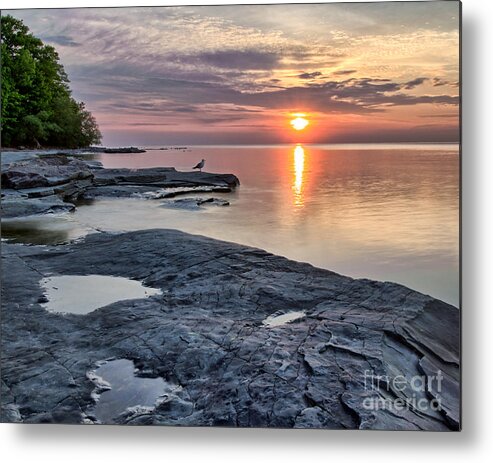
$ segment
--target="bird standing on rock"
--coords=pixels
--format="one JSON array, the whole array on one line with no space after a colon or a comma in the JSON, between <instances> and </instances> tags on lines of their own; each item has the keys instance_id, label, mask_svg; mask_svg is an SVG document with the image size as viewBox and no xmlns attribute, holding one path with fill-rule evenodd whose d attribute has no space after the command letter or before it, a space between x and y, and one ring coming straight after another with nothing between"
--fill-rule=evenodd
<instances>
[{"instance_id":1,"label":"bird standing on rock","mask_svg":"<svg viewBox=\"0 0 493 463\"><path fill-rule=\"evenodd\" d=\"M203 158L197 165L192 168L195 169L199 169L201 173L203 167L205 166L205 161Z\"/></svg>"}]
</instances>

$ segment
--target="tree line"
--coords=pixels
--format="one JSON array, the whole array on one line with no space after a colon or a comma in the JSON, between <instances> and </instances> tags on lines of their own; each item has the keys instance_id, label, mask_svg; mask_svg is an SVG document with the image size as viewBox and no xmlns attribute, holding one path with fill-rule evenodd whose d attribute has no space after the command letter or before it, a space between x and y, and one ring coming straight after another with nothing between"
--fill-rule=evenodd
<instances>
[{"instance_id":1,"label":"tree line","mask_svg":"<svg viewBox=\"0 0 493 463\"><path fill-rule=\"evenodd\" d=\"M72 97L67 74L59 61L59 57L54 47L47 45L30 33L29 29L22 21L9 15L1 17L1 130L2 147L54 147L75 148L84 147L101 142L101 134L95 119L82 102L78 102Z\"/></svg>"}]
</instances>

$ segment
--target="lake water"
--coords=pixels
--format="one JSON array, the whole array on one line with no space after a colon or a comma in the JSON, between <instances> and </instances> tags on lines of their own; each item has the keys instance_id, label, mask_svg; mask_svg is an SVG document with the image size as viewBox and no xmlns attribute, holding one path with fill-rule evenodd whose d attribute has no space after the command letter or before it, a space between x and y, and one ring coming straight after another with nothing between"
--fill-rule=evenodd
<instances>
[{"instance_id":1,"label":"lake water","mask_svg":"<svg viewBox=\"0 0 493 463\"><path fill-rule=\"evenodd\" d=\"M183 210L161 206L163 202L139 199L103 200L79 207L75 213L39 226L52 231L56 229L62 240L76 237L90 230L134 230L146 228L172 228L262 248L298 261L303 261L350 276L397 282L455 305L459 304L459 154L458 145L325 145L192 147L185 150L153 150L140 154L98 154L105 167L141 168L159 166L174 166L179 170L188 170L202 158L206 159L205 172L236 173L242 184L233 194L203 195L224 198L232 204L228 207L204 207L199 210Z\"/></svg>"}]
</instances>

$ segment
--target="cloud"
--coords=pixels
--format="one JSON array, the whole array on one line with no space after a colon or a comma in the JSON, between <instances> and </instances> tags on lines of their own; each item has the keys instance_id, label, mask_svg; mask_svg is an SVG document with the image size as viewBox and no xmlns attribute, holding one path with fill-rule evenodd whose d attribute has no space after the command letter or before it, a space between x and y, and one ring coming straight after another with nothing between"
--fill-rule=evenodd
<instances>
[{"instance_id":1,"label":"cloud","mask_svg":"<svg viewBox=\"0 0 493 463\"><path fill-rule=\"evenodd\" d=\"M247 70L271 70L276 68L280 62L281 56L275 52L252 50L220 50L216 51L204 52L197 54L173 54L168 56L169 59L178 63L210 66L224 69Z\"/></svg>"},{"instance_id":2,"label":"cloud","mask_svg":"<svg viewBox=\"0 0 493 463\"><path fill-rule=\"evenodd\" d=\"M65 35L53 35L51 36L45 36L44 39L46 42L51 43L58 45L64 46L75 47L80 46L80 43L75 41L72 37Z\"/></svg>"},{"instance_id":3,"label":"cloud","mask_svg":"<svg viewBox=\"0 0 493 463\"><path fill-rule=\"evenodd\" d=\"M322 83L311 83L306 86L296 86L256 92L246 92L238 90L224 82L195 82L147 76L133 79L126 78L116 84L122 94L121 99L131 112L137 109L132 101L161 101L152 108L142 107L146 111L161 112L198 112L206 105L227 105L264 108L266 110L281 110L285 111L308 110L329 114L333 113L366 114L386 111L390 106L406 106L420 104L457 105L459 101L458 96L448 95L412 95L402 92L409 86L409 82L403 83L388 81L388 79L354 78L343 81L326 81ZM115 82L111 80L104 84L108 87L115 86ZM188 108L192 104L194 109L179 109L175 111L175 108Z\"/></svg>"},{"instance_id":4,"label":"cloud","mask_svg":"<svg viewBox=\"0 0 493 463\"><path fill-rule=\"evenodd\" d=\"M322 76L322 73L318 71L314 71L316 72L305 72L298 75L299 78L302 79L314 79L318 77Z\"/></svg>"},{"instance_id":5,"label":"cloud","mask_svg":"<svg viewBox=\"0 0 493 463\"><path fill-rule=\"evenodd\" d=\"M343 76L352 74L358 72L355 70L341 70L337 71L334 71L332 74L336 76Z\"/></svg>"},{"instance_id":6,"label":"cloud","mask_svg":"<svg viewBox=\"0 0 493 463\"><path fill-rule=\"evenodd\" d=\"M459 96L451 95L432 95L414 96L403 94L397 94L392 96L387 99L389 104L393 106L405 106L421 104L448 105L455 106L459 104Z\"/></svg>"},{"instance_id":7,"label":"cloud","mask_svg":"<svg viewBox=\"0 0 493 463\"><path fill-rule=\"evenodd\" d=\"M163 126L173 126L177 124L162 122L130 122L126 124L134 127L151 127L156 126L158 127Z\"/></svg>"},{"instance_id":8,"label":"cloud","mask_svg":"<svg viewBox=\"0 0 493 463\"><path fill-rule=\"evenodd\" d=\"M406 83L404 86L405 89L409 90L421 85L429 79L424 77L420 77Z\"/></svg>"},{"instance_id":9,"label":"cloud","mask_svg":"<svg viewBox=\"0 0 493 463\"><path fill-rule=\"evenodd\" d=\"M452 82L439 78L436 77L432 79L432 83L434 87L448 86L452 87L457 88L460 86L460 83L456 81L454 82Z\"/></svg>"},{"instance_id":10,"label":"cloud","mask_svg":"<svg viewBox=\"0 0 493 463\"><path fill-rule=\"evenodd\" d=\"M422 117L427 118L453 118L457 119L459 116L458 112L453 114L428 114L422 115Z\"/></svg>"},{"instance_id":11,"label":"cloud","mask_svg":"<svg viewBox=\"0 0 493 463\"><path fill-rule=\"evenodd\" d=\"M14 11L14 16L22 18L36 36L55 45L71 81L74 97L85 102L100 123L103 132L124 127L156 127L170 125L184 131L193 126L206 128L208 123L229 127L232 120L238 121L236 126L249 126L254 122L271 129L272 120L289 111L306 111L325 115L340 114L346 117L373 115L391 120L395 116L410 130L415 112L394 108L417 105L440 105L445 113L459 104L453 87L458 85L458 22L450 19L458 9L456 2L399 5L389 2L384 4L224 6L200 7L64 9ZM431 86L435 87L437 95L425 94ZM368 124L373 127L373 117L366 117ZM417 76L415 62L421 63Z\"/></svg>"}]
</instances>

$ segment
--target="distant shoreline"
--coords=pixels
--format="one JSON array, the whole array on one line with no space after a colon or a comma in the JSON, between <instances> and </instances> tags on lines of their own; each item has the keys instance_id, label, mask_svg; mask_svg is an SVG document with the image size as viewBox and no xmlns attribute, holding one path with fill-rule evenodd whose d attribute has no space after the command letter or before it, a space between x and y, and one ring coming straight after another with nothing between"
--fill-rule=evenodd
<instances>
[{"instance_id":1,"label":"distant shoreline","mask_svg":"<svg viewBox=\"0 0 493 463\"><path fill-rule=\"evenodd\" d=\"M297 142L289 143L255 144L198 144L154 145L144 145L134 144L131 146L118 145L112 146L92 146L84 148L66 148L60 147L30 148L22 149L10 147L0 147L0 153L9 153L13 152L26 153L47 153L60 154L65 153L69 154L88 153L103 153L107 150L114 150L118 149L125 150L132 148L148 151L158 151L185 150L193 148L226 148L230 147L241 148L284 147L290 147L298 145L316 147L325 147L352 148L356 146L373 147L377 148L388 147L394 149L398 148L402 149L409 146L416 147L450 147L459 148L461 144L458 140L457 142L384 142L332 143L301 143Z\"/></svg>"}]
</instances>

